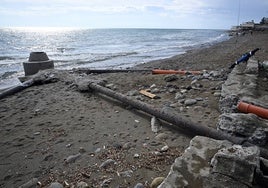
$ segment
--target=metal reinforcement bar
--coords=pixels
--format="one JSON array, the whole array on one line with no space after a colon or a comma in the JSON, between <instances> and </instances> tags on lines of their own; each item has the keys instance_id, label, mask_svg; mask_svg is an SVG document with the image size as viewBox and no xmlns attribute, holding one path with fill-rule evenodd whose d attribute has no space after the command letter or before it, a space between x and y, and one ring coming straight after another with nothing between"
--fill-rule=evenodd
<instances>
[{"instance_id":1,"label":"metal reinforcement bar","mask_svg":"<svg viewBox=\"0 0 268 188\"><path fill-rule=\"evenodd\" d=\"M174 125L186 130L193 132L196 135L204 136L220 140L228 140L233 143L242 145L247 146L255 146L244 139L232 136L229 135L225 133L218 131L215 129L199 124L191 122L191 121L181 117L180 115L173 112L171 113L164 109L157 108L151 105L131 98L120 93L114 91L105 87L101 86L97 84L94 81L89 84L89 88L97 92L99 92L117 100L121 101L122 103L130 105L135 108L139 110L141 110L158 118L173 124ZM264 148L259 147L260 149L260 155L265 158L268 159L268 150Z\"/></svg>"}]
</instances>

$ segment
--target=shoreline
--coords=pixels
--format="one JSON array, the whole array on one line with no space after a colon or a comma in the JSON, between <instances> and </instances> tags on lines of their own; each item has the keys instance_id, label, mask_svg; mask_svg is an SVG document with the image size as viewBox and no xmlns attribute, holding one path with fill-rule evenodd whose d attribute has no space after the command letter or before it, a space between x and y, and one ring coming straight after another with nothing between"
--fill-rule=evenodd
<instances>
[{"instance_id":1,"label":"shoreline","mask_svg":"<svg viewBox=\"0 0 268 188\"><path fill-rule=\"evenodd\" d=\"M73 185L82 181L86 182L91 186L99 186L106 181L110 187L120 186L125 187L134 187L138 182L148 186L153 179L160 176L165 177L170 170L170 166L174 161L189 146L189 142L193 136L183 130L176 131L163 123L162 128L156 135L151 129L151 116L131 108L121 103L97 93L85 91L81 92L87 81L92 80L104 81L105 85L116 91L160 108L168 107L196 123L215 128L220 113L218 108L219 92L228 72L228 66L244 53L258 47L262 49L253 57L262 61L268 59L267 54L268 45L266 41L268 34L260 32L235 38L204 48L193 50L181 55L136 66L135 68L153 68L199 70L208 70L210 75L206 78L199 79L193 76L177 75L171 81L167 81L167 75L154 75L142 72L128 73L87 74L68 71L55 71L54 76L59 79L54 82L42 85L37 85L26 89L21 92L0 100L1 140L0 147L3 152L0 157L2 167L0 185L6 187L17 187L27 182L33 178L38 178L44 187L53 182L67 183ZM151 99L136 93L142 89L148 89L161 98ZM116 162L104 169L99 167L110 158ZM66 164L66 158L81 153L78 159ZM188 99L195 99L196 103L188 106L184 103ZM168 150L160 155L156 155L164 146L168 146Z\"/></svg>"}]
</instances>

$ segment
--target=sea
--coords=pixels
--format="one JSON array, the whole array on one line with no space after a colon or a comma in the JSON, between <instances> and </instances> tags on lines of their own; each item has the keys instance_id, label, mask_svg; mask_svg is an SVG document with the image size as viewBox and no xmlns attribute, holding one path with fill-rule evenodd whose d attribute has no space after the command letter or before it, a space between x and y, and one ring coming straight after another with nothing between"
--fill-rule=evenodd
<instances>
[{"instance_id":1,"label":"sea","mask_svg":"<svg viewBox=\"0 0 268 188\"><path fill-rule=\"evenodd\" d=\"M23 67L22 63L28 61L30 52L46 52L50 60L54 61L55 69L91 68L92 69L123 69L132 67L136 65L154 60L166 58L184 53L188 50L211 45L229 39L228 33L224 30L198 29L96 29L74 28L47 28L22 27L18 28L0 28L0 89L19 83L17 78L24 75Z\"/></svg>"}]
</instances>

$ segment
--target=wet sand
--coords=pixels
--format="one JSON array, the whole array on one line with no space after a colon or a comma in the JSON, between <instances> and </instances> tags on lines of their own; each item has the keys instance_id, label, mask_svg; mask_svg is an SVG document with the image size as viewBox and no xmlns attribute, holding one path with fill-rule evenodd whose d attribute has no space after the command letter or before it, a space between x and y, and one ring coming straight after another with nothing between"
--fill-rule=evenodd
<instances>
[{"instance_id":1,"label":"wet sand","mask_svg":"<svg viewBox=\"0 0 268 188\"><path fill-rule=\"evenodd\" d=\"M178 75L176 80L167 82L166 75L153 75L149 72L93 74L89 75L72 71L60 71L57 82L30 87L16 94L0 100L0 117L1 139L0 146L1 150L0 159L1 174L0 187L17 187L27 182L33 178L37 178L42 183L42 187L46 187L52 182L59 182L63 184L76 185L77 182L84 181L91 187L100 187L106 184L110 187L134 187L138 182L148 186L154 178L161 176L165 177L169 171L171 165L174 161L188 146L190 140L194 135L163 122L162 128L157 134L151 131L151 116L105 96L92 92L80 92L77 88L77 83L87 79L105 80L107 86L120 93L130 95L134 98L161 108L168 107L185 117L196 123L215 128L217 119L220 114L218 107L219 93L223 82L228 74L228 67L244 53L258 47L262 49L256 53L254 58L261 61L268 60L268 32L256 32L252 35L248 34L234 38L212 46L198 49L167 59L155 61L137 66L137 68L154 69L152 68L198 70L206 70L210 74L212 70L216 74L213 78L199 79L193 84L194 76ZM134 93L142 89L149 89L157 95L160 99L151 99ZM197 99L195 104L188 106L184 103L186 99ZM184 99L174 98L179 93L184 93ZM167 150L163 147L168 146Z\"/></svg>"}]
</instances>

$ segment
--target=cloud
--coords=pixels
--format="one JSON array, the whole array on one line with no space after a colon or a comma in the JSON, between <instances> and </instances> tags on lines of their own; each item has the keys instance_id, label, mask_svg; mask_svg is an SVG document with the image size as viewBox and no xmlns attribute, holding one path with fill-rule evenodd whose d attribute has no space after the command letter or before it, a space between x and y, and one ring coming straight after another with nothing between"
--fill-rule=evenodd
<instances>
[{"instance_id":1,"label":"cloud","mask_svg":"<svg viewBox=\"0 0 268 188\"><path fill-rule=\"evenodd\" d=\"M125 0L89 0L91 1L85 0L52 0L48 1L44 0L34 0L36 1L28 0L3 0L5 6L7 5L5 9L8 11L13 11L14 15L16 12L11 6L15 4L20 4L20 12L29 12L29 14L37 14L37 12L51 12L53 13L57 11L62 12L82 11L99 12L109 13L118 12L129 12L138 11L142 12L147 11L152 11L152 7L153 8L158 11L164 12L165 11L174 11L178 13L191 13L195 11L200 11L204 6L205 8L203 1L197 0L162 0L154 1L156 0L137 0L133 1Z\"/></svg>"}]
</instances>

